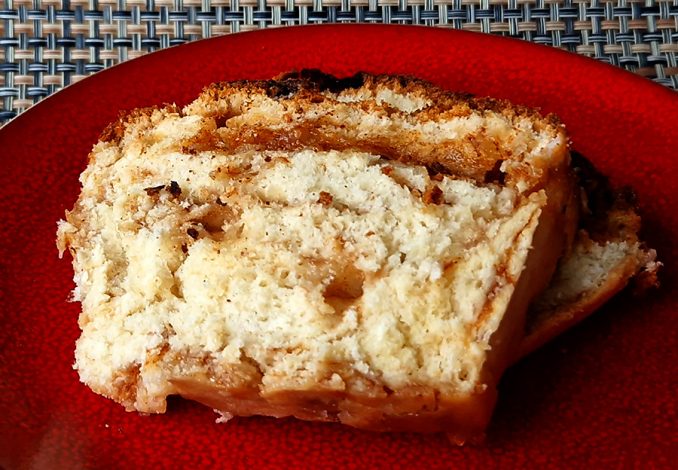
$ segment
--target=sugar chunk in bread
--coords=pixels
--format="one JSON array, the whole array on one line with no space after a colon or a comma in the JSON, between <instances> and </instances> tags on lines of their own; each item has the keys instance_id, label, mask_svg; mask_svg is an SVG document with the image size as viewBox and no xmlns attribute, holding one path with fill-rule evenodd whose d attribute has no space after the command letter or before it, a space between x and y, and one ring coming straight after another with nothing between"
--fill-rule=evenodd
<instances>
[{"instance_id":1,"label":"sugar chunk in bread","mask_svg":"<svg viewBox=\"0 0 678 470\"><path fill-rule=\"evenodd\" d=\"M565 132L556 120L504 102L452 94L416 80L362 75L342 80L310 72L268 81L215 84L182 110L172 106L134 111L109 127L91 153L79 199L57 230L60 249L71 251L75 270L75 298L82 303L81 335L76 348L76 369L87 386L135 411L165 412L167 395L177 394L203 402L229 416L258 414L340 422L368 430L446 431L460 441L483 434L496 399L496 382L519 348L527 305L544 288L575 233L577 204Z\"/></svg>"}]
</instances>

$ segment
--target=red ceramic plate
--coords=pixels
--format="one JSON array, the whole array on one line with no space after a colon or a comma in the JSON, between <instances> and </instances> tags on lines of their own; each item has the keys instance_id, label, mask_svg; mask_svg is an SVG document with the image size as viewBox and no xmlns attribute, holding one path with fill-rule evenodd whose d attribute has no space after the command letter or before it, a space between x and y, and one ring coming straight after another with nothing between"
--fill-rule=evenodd
<instances>
[{"instance_id":1,"label":"red ceramic plate","mask_svg":"<svg viewBox=\"0 0 678 470\"><path fill-rule=\"evenodd\" d=\"M0 205L2 216L0 271L0 465L9 468L169 467L220 466L275 467L341 466L514 467L560 465L669 467L677 458L678 300L674 294L678 231L678 95L648 81L600 63L544 47L483 35L418 27L341 25L261 31L208 40L159 52L110 69L62 91L22 115L0 131ZM641 300L624 293L584 323L510 369L500 384L500 400L484 446L455 448L442 435L374 434L336 425L264 418L239 419L217 425L212 410L180 399L172 400L167 414L147 417L125 412L121 407L89 391L72 369L79 305L66 301L73 286L70 262L58 259L54 241L57 220L71 207L79 191L78 174L84 169L86 156L102 128L122 109L167 102L186 103L211 81L262 78L301 67L315 67L340 76L359 71L412 74L451 89L504 98L559 114L568 127L574 148L588 156L618 184L632 184L640 199L647 237L665 263L664 288Z\"/></svg>"}]
</instances>

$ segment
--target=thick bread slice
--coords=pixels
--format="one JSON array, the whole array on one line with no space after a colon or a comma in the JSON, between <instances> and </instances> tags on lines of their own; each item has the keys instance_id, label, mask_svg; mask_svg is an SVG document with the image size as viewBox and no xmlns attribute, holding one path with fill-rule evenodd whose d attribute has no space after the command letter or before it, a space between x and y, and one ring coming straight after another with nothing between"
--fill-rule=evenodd
<instances>
[{"instance_id":1,"label":"thick bread slice","mask_svg":"<svg viewBox=\"0 0 678 470\"><path fill-rule=\"evenodd\" d=\"M215 84L183 110L170 106L131 112L109 127L91 153L79 199L57 231L60 250L71 250L76 274L74 297L83 303L75 366L86 385L134 411L165 412L167 395L178 394L203 402L228 416L260 414L339 422L366 429L383 430L446 431L460 441L482 433L492 412L498 378L518 350L528 303L544 288L575 232L577 204L564 129L554 120L508 103L451 94L416 80L362 75L344 80L307 72L275 81Z\"/></svg>"},{"instance_id":2,"label":"thick bread slice","mask_svg":"<svg viewBox=\"0 0 678 470\"><path fill-rule=\"evenodd\" d=\"M573 152L573 164L582 192L579 228L571 252L559 262L559 266L548 288L537 297L528 310L525 336L520 347L519 358L530 353L588 316L626 286L635 277L636 290L644 290L658 285L657 272L661 265L656 259L656 250L647 248L639 239L641 221L635 207L635 196L627 189L613 191L607 179L596 170L584 157Z\"/></svg>"}]
</instances>

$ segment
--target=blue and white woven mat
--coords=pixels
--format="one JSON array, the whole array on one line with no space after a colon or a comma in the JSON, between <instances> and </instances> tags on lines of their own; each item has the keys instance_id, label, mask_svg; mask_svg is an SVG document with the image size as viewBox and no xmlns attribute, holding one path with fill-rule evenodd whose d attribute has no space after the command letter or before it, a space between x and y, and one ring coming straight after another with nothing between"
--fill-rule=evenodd
<instances>
[{"instance_id":1,"label":"blue and white woven mat","mask_svg":"<svg viewBox=\"0 0 678 470\"><path fill-rule=\"evenodd\" d=\"M461 29L509 36L564 49L624 68L678 90L678 0L332 0L0 0L0 123L10 119L36 102L68 84L120 62L166 47L203 38L268 27L318 23L351 22L417 24Z\"/></svg>"}]
</instances>

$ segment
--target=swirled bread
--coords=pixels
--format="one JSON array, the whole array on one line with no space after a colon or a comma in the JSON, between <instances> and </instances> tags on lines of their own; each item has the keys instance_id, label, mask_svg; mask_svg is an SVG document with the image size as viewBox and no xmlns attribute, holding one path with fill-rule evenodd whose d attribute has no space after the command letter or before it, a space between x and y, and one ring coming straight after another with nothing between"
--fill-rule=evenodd
<instances>
[{"instance_id":1,"label":"swirled bread","mask_svg":"<svg viewBox=\"0 0 678 470\"><path fill-rule=\"evenodd\" d=\"M132 111L108 127L90 155L78 200L58 229L58 247L72 253L76 286L73 297L82 303L75 364L81 378L94 391L140 412L165 412L167 395L178 394L210 405L225 416L258 414L340 422L361 428L379 430L445 431L460 442L481 435L491 416L498 378L520 350L528 304L545 288L560 258L570 250L578 218L577 194L564 128L552 117L502 101L451 94L419 80L361 74L344 80L306 71L269 81L214 84L186 107L168 106Z\"/></svg>"}]
</instances>

